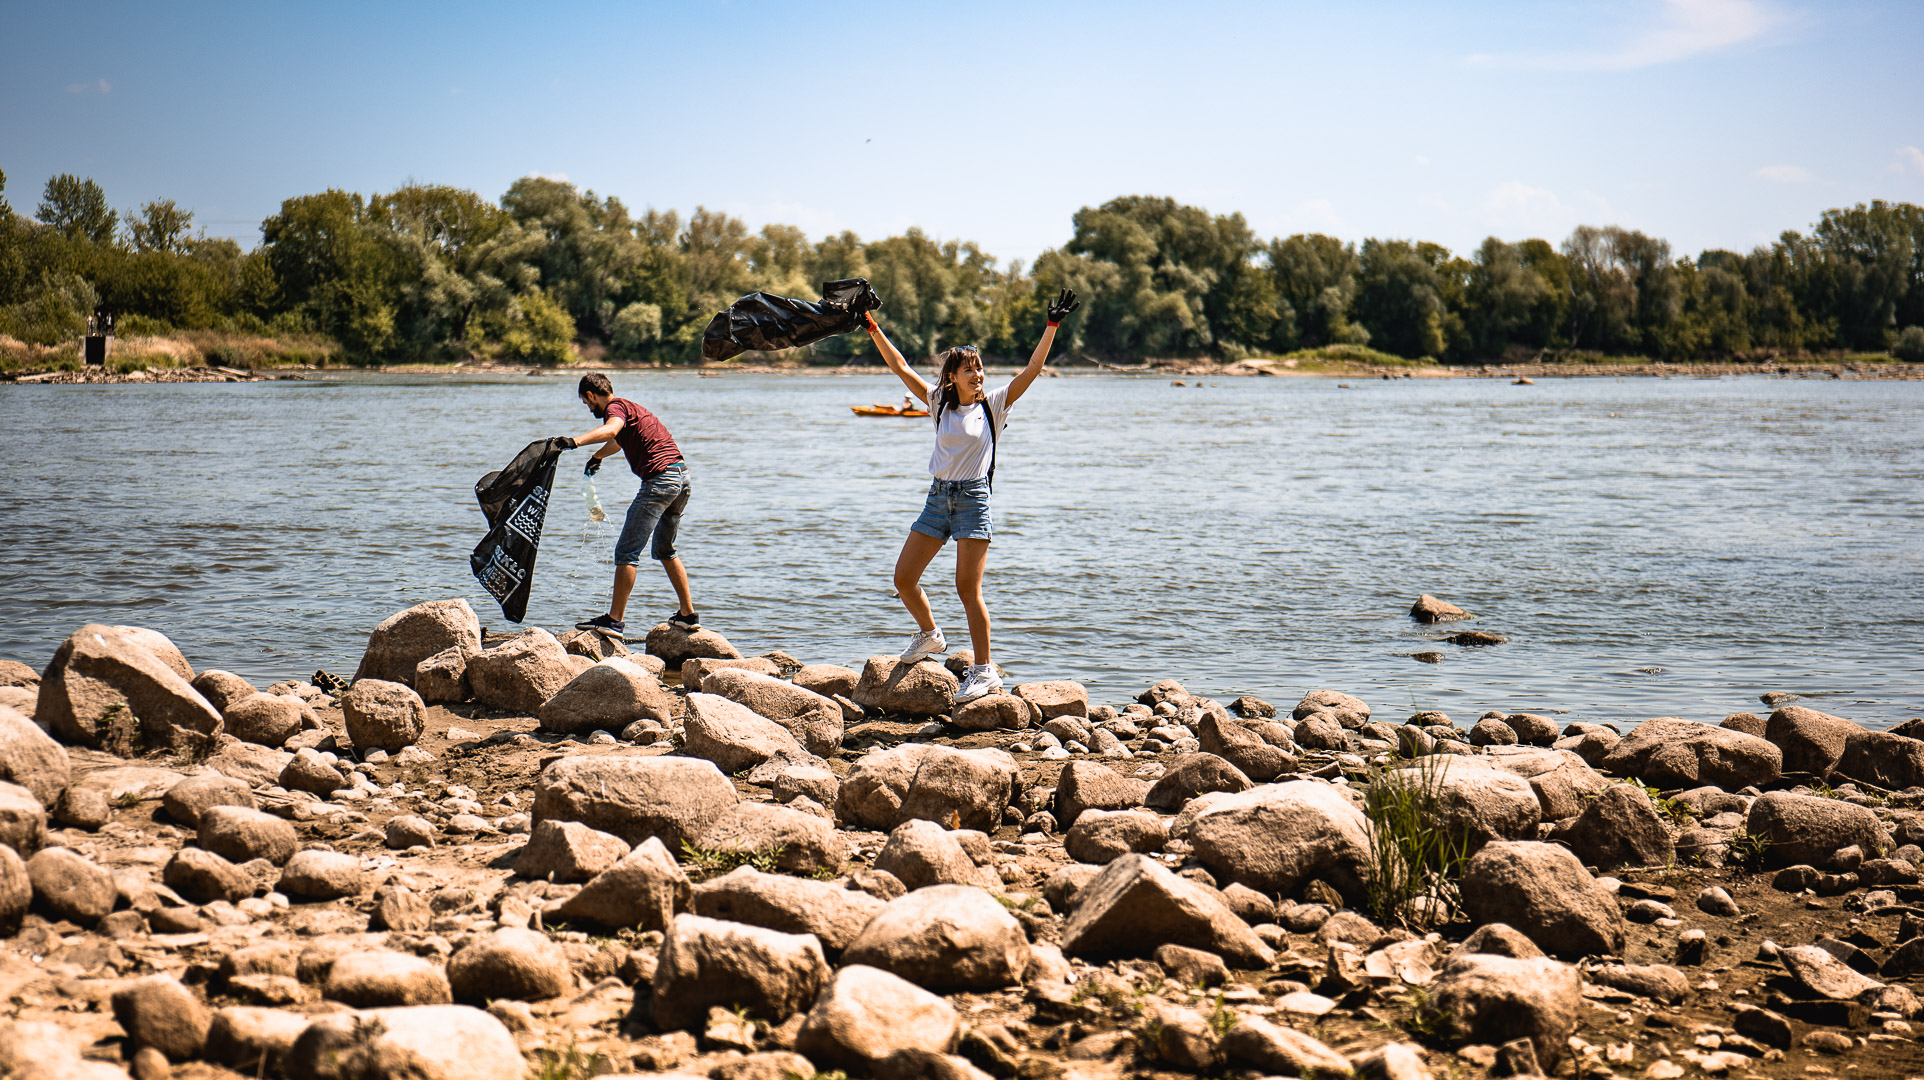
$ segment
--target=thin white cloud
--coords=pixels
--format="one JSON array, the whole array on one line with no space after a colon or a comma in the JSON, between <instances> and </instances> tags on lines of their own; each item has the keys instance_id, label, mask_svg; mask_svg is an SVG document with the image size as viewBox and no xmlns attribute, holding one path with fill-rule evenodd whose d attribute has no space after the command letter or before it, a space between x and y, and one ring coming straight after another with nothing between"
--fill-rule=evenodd
<instances>
[{"instance_id":1,"label":"thin white cloud","mask_svg":"<svg viewBox=\"0 0 1924 1080\"><path fill-rule=\"evenodd\" d=\"M1501 234L1547 236L1560 235L1576 223L1577 213L1552 191L1531 186L1518 181L1508 181L1493 187L1476 205L1486 226Z\"/></svg>"},{"instance_id":2,"label":"thin white cloud","mask_svg":"<svg viewBox=\"0 0 1924 1080\"><path fill-rule=\"evenodd\" d=\"M1509 54L1477 54L1467 58L1471 65L1574 71L1620 71L1676 62L1750 41L1786 21L1785 14L1759 0L1663 0L1654 24L1637 30L1623 45L1601 51Z\"/></svg>"},{"instance_id":3,"label":"thin white cloud","mask_svg":"<svg viewBox=\"0 0 1924 1080\"><path fill-rule=\"evenodd\" d=\"M1897 151L1896 159L1891 168L1896 172L1924 176L1924 150L1916 146L1904 146Z\"/></svg>"},{"instance_id":4,"label":"thin white cloud","mask_svg":"<svg viewBox=\"0 0 1924 1080\"><path fill-rule=\"evenodd\" d=\"M65 88L66 92L73 94L82 94L97 93L104 96L110 93L112 88L111 83L103 77L96 80L69 84Z\"/></svg>"},{"instance_id":5,"label":"thin white cloud","mask_svg":"<svg viewBox=\"0 0 1924 1080\"><path fill-rule=\"evenodd\" d=\"M1775 183L1786 184L1800 184L1810 182L1813 178L1812 174L1803 168L1791 165L1771 165L1756 169L1755 176Z\"/></svg>"}]
</instances>

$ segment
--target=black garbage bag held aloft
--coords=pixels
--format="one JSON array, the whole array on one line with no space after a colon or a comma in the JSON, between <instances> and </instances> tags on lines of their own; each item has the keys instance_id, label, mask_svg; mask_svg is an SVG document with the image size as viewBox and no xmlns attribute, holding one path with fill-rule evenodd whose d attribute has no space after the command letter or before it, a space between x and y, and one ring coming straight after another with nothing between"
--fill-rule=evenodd
<instances>
[{"instance_id":1,"label":"black garbage bag held aloft","mask_svg":"<svg viewBox=\"0 0 1924 1080\"><path fill-rule=\"evenodd\" d=\"M758 292L745 295L712 319L703 334L702 355L709 362L724 361L749 350L776 350L806 345L824 338L850 332L863 326L862 314L882 307L881 301L865 278L854 278L823 283L820 302L805 301Z\"/></svg>"},{"instance_id":2,"label":"black garbage bag held aloft","mask_svg":"<svg viewBox=\"0 0 1924 1080\"><path fill-rule=\"evenodd\" d=\"M535 441L520 451L506 468L486 474L475 486L476 497L491 529L471 555L471 569L482 586L500 602L506 619L522 622L531 591L532 575L547 506L560 454L573 445L563 437Z\"/></svg>"}]
</instances>

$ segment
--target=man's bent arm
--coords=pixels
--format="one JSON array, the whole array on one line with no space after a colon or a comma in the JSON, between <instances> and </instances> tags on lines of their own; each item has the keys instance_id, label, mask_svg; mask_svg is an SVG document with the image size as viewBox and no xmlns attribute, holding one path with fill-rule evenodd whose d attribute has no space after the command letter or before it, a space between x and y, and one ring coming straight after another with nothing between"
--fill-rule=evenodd
<instances>
[{"instance_id":1,"label":"man's bent arm","mask_svg":"<svg viewBox=\"0 0 1924 1080\"><path fill-rule=\"evenodd\" d=\"M596 443L612 443L623 426L624 421L617 417L586 433L575 437L575 441L578 447L585 446ZM608 457L612 450L605 450L595 456Z\"/></svg>"}]
</instances>

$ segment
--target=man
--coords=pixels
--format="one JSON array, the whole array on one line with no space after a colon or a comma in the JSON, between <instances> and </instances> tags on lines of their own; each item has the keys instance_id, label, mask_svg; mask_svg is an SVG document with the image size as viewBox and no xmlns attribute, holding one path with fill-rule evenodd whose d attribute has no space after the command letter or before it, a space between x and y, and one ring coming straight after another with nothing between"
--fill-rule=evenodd
<instances>
[{"instance_id":1,"label":"man","mask_svg":"<svg viewBox=\"0 0 1924 1080\"><path fill-rule=\"evenodd\" d=\"M669 431L652 413L630 400L614 397L610 380L605 374L593 373L580 378L577 394L602 425L573 439L577 446L604 444L586 462L583 475L594 476L603 460L618 449L625 454L631 470L641 478L641 487L629 509L615 549L615 572L611 603L607 613L576 624L580 628L615 636L623 635L626 603L636 580L644 544L651 547L650 555L661 563L678 598L679 608L667 621L689 632L700 628L684 566L675 551L676 536L691 490L685 462Z\"/></svg>"}]
</instances>

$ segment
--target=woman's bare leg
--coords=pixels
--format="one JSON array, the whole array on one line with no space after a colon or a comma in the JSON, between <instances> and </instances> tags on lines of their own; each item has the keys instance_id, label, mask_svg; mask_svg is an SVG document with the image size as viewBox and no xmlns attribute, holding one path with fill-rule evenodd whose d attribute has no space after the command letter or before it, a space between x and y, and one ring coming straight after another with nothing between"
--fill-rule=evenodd
<instances>
[{"instance_id":1,"label":"woman's bare leg","mask_svg":"<svg viewBox=\"0 0 1924 1080\"><path fill-rule=\"evenodd\" d=\"M965 610L970 631L975 664L990 664L990 620L982 595L981 589L990 542L983 539L964 539L957 542L956 587Z\"/></svg>"},{"instance_id":2,"label":"woman's bare leg","mask_svg":"<svg viewBox=\"0 0 1924 1080\"><path fill-rule=\"evenodd\" d=\"M920 580L926 568L946 541L912 530L906 539L898 558L894 573L894 585L905 607L917 623L919 629L925 632L934 629L936 625L926 594L920 586Z\"/></svg>"}]
</instances>

